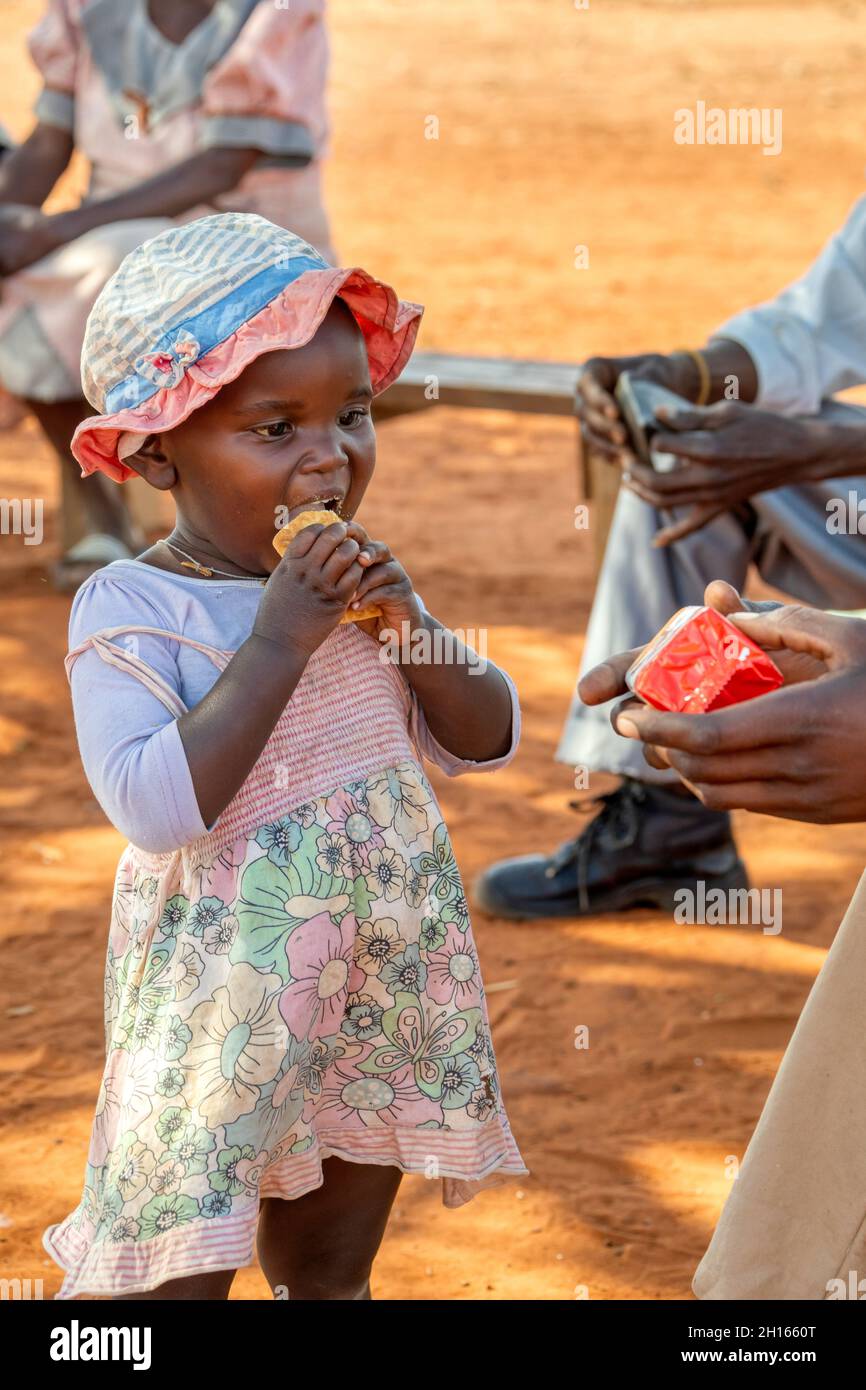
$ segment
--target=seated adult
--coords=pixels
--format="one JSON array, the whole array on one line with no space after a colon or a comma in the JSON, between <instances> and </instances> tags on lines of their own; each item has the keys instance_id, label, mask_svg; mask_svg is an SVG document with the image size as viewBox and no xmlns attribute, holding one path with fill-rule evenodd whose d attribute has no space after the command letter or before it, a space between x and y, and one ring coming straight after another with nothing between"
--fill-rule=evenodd
<instances>
[{"instance_id":1,"label":"seated adult","mask_svg":"<svg viewBox=\"0 0 866 1390\"><path fill-rule=\"evenodd\" d=\"M66 515L66 552L57 577L62 586L74 587L90 570L128 553L137 544L118 489L105 477L84 479L68 448L72 432L90 412L80 393L80 355L86 319L100 290L130 250L168 225L219 211L255 212L298 233L329 259L334 259L319 183L327 128L324 101L327 55L323 0L292 0L290 7L264 0L51 0L29 42L45 85L36 105L37 124L23 144L0 163L0 387L29 405L61 460L67 509L84 513L77 529ZM40 209L77 150L90 162L89 186L80 207L49 215Z\"/></svg>"},{"instance_id":2,"label":"seated adult","mask_svg":"<svg viewBox=\"0 0 866 1390\"><path fill-rule=\"evenodd\" d=\"M863 1298L864 1253L863 1194L866 1181L866 1043L862 1004L866 975L866 873L861 878L796 1025L708 1249L696 1273L692 1287L699 1298L717 1300L812 1300ZM706 715L663 713L629 700L613 709L613 726L636 751L644 751L654 767L673 770L702 805L720 812L741 808L805 822L829 824L866 821L866 780L863 776L863 751L866 740L866 620L771 604L772 612L742 613L739 597L725 584L712 584L705 597L768 651L785 676L786 685L768 695ZM625 691L624 674L636 651L615 655L583 676L579 695L595 710Z\"/></svg>"},{"instance_id":3,"label":"seated adult","mask_svg":"<svg viewBox=\"0 0 866 1390\"><path fill-rule=\"evenodd\" d=\"M720 577L740 589L753 562L766 582L817 608L866 608L866 544L861 534L828 526L828 502L851 494L866 507L866 412L840 410L824 398L866 380L866 198L861 198L806 274L774 299L729 319L700 351L589 360L580 376L579 405L585 442L624 471L588 627L580 672L591 670L610 652L642 645L682 605L700 603L707 582ZM479 906L511 918L572 917L645 905L666 906L674 889L702 880L707 886L740 887L747 883L726 809L701 802L669 770L648 767L635 743L616 738L606 710L587 706L575 695L555 757L575 768L619 774L622 780L580 832L550 854L535 853L500 861L474 884ZM696 405L669 417L652 447L679 456L682 466L667 474L644 466L633 454L612 392L625 369L668 387Z\"/></svg>"}]
</instances>

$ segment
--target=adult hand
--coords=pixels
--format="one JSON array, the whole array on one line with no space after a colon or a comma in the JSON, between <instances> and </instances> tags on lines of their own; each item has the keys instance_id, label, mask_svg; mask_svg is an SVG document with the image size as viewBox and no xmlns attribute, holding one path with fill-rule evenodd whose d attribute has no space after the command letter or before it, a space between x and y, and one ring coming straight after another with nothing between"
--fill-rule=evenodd
<instances>
[{"instance_id":1,"label":"adult hand","mask_svg":"<svg viewBox=\"0 0 866 1390\"><path fill-rule=\"evenodd\" d=\"M0 276L8 276L43 258L59 245L54 220L35 207L13 204L0 204Z\"/></svg>"},{"instance_id":2,"label":"adult hand","mask_svg":"<svg viewBox=\"0 0 866 1390\"><path fill-rule=\"evenodd\" d=\"M579 681L578 692L583 703L593 706L603 704L629 692L624 679L626 671L645 649L641 646L612 656L587 672ZM765 600L761 601L744 599L732 585L725 581L717 580L707 584L704 595L704 603L727 617L738 612L771 612L784 605L776 601ZM820 673L811 662L800 656L786 654L780 667L788 683L801 679L808 679Z\"/></svg>"},{"instance_id":3,"label":"adult hand","mask_svg":"<svg viewBox=\"0 0 866 1390\"><path fill-rule=\"evenodd\" d=\"M593 357L583 365L577 384L575 409L581 426L584 448L590 448L611 463L630 468L638 460L628 442L628 435L613 392L620 374L627 369L632 376L664 386L687 399L694 399L700 386L699 377L693 360L685 354L663 355L654 353L612 358Z\"/></svg>"},{"instance_id":4,"label":"adult hand","mask_svg":"<svg viewBox=\"0 0 866 1390\"><path fill-rule=\"evenodd\" d=\"M861 773L866 725L866 622L858 618L843 618L800 606L779 606L769 612L730 613L731 620L770 653L786 677L785 687L754 700L701 716L665 713L631 700L617 707L611 716L615 729L626 737L639 738L653 749L649 759L655 766L671 766L705 806L723 810L742 808L780 817L818 823L837 823L866 820L866 782ZM581 682L580 693L587 703L599 703L598 692L611 686L613 678L598 667ZM614 658L606 667L617 670L623 658Z\"/></svg>"},{"instance_id":5,"label":"adult hand","mask_svg":"<svg viewBox=\"0 0 866 1390\"><path fill-rule=\"evenodd\" d=\"M616 714L626 714L630 708L644 709L643 702L631 695L625 681L625 675L629 667L643 653L643 646L612 656L585 674L579 683L578 692L585 705L600 705L624 695L628 696L610 717L613 723ZM725 581L715 580L707 585L704 595L704 604L731 618L736 613L770 613L785 607L778 601L744 599L733 586ZM774 660L784 676L787 686L822 676L827 669L825 663L802 651L781 651L774 653ZM643 754L650 765L662 769L671 766L662 750L646 743Z\"/></svg>"},{"instance_id":6,"label":"adult hand","mask_svg":"<svg viewBox=\"0 0 866 1390\"><path fill-rule=\"evenodd\" d=\"M623 474L623 484L656 508L689 507L688 515L659 530L653 540L654 546L664 546L699 529L714 517L759 493L788 484L837 475L845 470L844 458L854 438L850 425L843 430L818 417L790 418L737 401L724 401L711 406L674 412L661 408L656 413L663 430L653 437L652 449L678 456L685 462L670 472L658 472L636 460ZM865 444L866 432L860 431Z\"/></svg>"}]
</instances>

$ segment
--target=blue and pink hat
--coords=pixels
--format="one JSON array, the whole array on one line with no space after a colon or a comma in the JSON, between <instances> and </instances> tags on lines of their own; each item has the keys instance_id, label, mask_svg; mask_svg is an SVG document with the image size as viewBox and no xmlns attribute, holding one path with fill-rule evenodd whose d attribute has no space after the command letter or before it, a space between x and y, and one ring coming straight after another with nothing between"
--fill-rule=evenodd
<instances>
[{"instance_id":1,"label":"blue and pink hat","mask_svg":"<svg viewBox=\"0 0 866 1390\"><path fill-rule=\"evenodd\" d=\"M100 470L120 483L137 475L123 460L149 435L172 429L213 398L222 386L237 378L249 363L264 352L301 347L312 339L336 296L347 303L365 339L373 392L378 395L397 378L411 354L424 308L398 298L392 289L359 268L332 268L313 247L291 232L254 214L222 213L169 228L132 251L104 287L88 318L81 360L84 395L100 413L84 420L75 431L71 448L85 475Z\"/></svg>"}]
</instances>

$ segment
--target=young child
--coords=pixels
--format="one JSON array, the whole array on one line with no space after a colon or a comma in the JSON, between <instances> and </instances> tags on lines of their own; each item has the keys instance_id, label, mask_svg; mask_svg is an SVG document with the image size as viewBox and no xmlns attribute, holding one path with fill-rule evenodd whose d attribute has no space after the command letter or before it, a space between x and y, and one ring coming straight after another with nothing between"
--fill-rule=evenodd
<instances>
[{"instance_id":1,"label":"young child","mask_svg":"<svg viewBox=\"0 0 866 1390\"><path fill-rule=\"evenodd\" d=\"M120 482L136 473L174 495L178 521L172 534L136 559L116 561L90 577L73 602L67 665L84 768L105 813L130 840L117 870L105 974L106 1063L94 1120L82 1199L70 1217L44 1232L45 1247L67 1272L60 1294L226 1299L236 1268L259 1260L278 1297L369 1299L369 1273L403 1172L441 1179L443 1204L454 1208L506 1175L526 1173L503 1106L465 895L441 812L420 764L423 756L450 774L503 767L520 737L515 686L493 664L403 664L381 659L380 631L439 630L399 561L354 519L376 465L370 401L397 376L411 353L422 311L359 269L333 269L300 238L256 215L227 213L168 229L130 253L100 296L89 319L81 364L86 395L100 412L77 429L72 448L85 473L99 468ZM280 560L272 545L276 524L326 506L335 522L302 528ZM360 625L342 617L373 602L383 615Z\"/></svg>"}]
</instances>

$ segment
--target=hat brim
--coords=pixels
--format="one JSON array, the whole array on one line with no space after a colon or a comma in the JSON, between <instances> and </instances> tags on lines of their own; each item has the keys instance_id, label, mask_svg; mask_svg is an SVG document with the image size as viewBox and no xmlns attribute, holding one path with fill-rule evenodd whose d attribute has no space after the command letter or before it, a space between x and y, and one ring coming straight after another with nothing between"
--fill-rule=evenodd
<instances>
[{"instance_id":1,"label":"hat brim","mask_svg":"<svg viewBox=\"0 0 866 1390\"><path fill-rule=\"evenodd\" d=\"M137 475L118 454L118 443L124 433L148 435L170 431L211 400L224 385L236 379L250 362L266 352L302 347L313 338L336 296L347 303L365 339L373 394L378 395L398 377L412 353L424 307L398 298L392 288L357 267L348 269L308 270L280 291L270 302L207 353L188 366L176 386L159 388L139 405L110 414L91 416L80 423L72 437L71 450L85 476L99 470L121 483Z\"/></svg>"}]
</instances>

